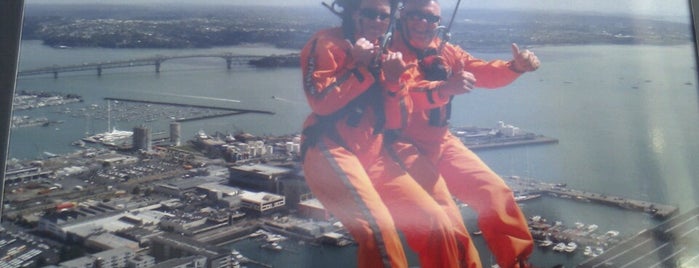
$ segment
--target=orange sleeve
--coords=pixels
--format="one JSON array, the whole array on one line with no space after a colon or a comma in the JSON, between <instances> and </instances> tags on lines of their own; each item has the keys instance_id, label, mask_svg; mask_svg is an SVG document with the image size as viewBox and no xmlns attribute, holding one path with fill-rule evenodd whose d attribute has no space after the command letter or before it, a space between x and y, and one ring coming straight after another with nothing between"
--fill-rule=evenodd
<instances>
[{"instance_id":1,"label":"orange sleeve","mask_svg":"<svg viewBox=\"0 0 699 268\"><path fill-rule=\"evenodd\" d=\"M444 48L442 52L443 57L452 70L458 66L463 66L463 69L474 74L477 81L475 86L482 88L493 89L505 86L511 83L522 74L515 72L510 69L510 62L501 60L485 61L474 57L457 46L448 43ZM415 109L430 109L443 106L450 100L449 96L440 97L437 90L446 83L443 81L430 81L424 80L424 76L417 66L409 71L411 78L414 82L409 85L409 89Z\"/></svg>"},{"instance_id":2,"label":"orange sleeve","mask_svg":"<svg viewBox=\"0 0 699 268\"><path fill-rule=\"evenodd\" d=\"M319 32L306 44L301 53L301 61L304 89L308 102L313 112L319 115L329 115L343 107L370 87L374 82L374 78L367 68L355 67L353 61L348 53L351 45L342 38L341 32L333 29Z\"/></svg>"},{"instance_id":3,"label":"orange sleeve","mask_svg":"<svg viewBox=\"0 0 699 268\"><path fill-rule=\"evenodd\" d=\"M435 108L443 106L447 104L449 100L449 97L440 97L438 93L438 89L443 86L444 86L445 82L443 81L432 81L422 80L415 83L410 86L410 93L413 103L414 107L421 110Z\"/></svg>"},{"instance_id":4,"label":"orange sleeve","mask_svg":"<svg viewBox=\"0 0 699 268\"><path fill-rule=\"evenodd\" d=\"M462 62L465 70L473 74L477 81L475 86L482 88L493 89L505 86L511 83L521 75L521 73L517 73L510 69L510 62L502 60L485 61L474 57L457 46L449 44L445 48L445 54L450 56L446 58L458 59ZM451 62L450 65L455 66L457 62Z\"/></svg>"},{"instance_id":5,"label":"orange sleeve","mask_svg":"<svg viewBox=\"0 0 699 268\"><path fill-rule=\"evenodd\" d=\"M407 72L410 78L411 83L408 84L410 95L415 109L419 109L420 110L440 107L448 103L449 99L448 96L443 98L439 96L438 89L444 85L446 81L433 81L425 80L422 72L419 67L414 67ZM417 60L415 62L417 66Z\"/></svg>"}]
</instances>

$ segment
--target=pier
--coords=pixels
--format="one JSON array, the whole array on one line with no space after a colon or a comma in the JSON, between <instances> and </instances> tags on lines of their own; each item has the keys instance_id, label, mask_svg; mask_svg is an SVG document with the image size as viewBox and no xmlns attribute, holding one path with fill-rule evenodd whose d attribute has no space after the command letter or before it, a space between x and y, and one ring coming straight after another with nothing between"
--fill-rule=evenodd
<instances>
[{"instance_id":1,"label":"pier","mask_svg":"<svg viewBox=\"0 0 699 268\"><path fill-rule=\"evenodd\" d=\"M559 141L558 139L544 136L536 136L517 140L517 139L498 141L494 141L485 143L475 144L466 144L467 147L472 150L485 149L505 147L509 147L529 145L542 144L547 144L558 143Z\"/></svg>"},{"instance_id":2,"label":"pier","mask_svg":"<svg viewBox=\"0 0 699 268\"><path fill-rule=\"evenodd\" d=\"M565 184L546 183L530 179L521 178L517 176L507 176L502 177L515 193L523 193L528 195L535 194L545 194L549 196L584 202L593 202L622 208L632 210L641 211L662 219L672 216L677 213L678 208L675 206L638 200L605 194L596 193L568 188Z\"/></svg>"},{"instance_id":3,"label":"pier","mask_svg":"<svg viewBox=\"0 0 699 268\"><path fill-rule=\"evenodd\" d=\"M506 124L500 120L494 128L488 128L468 126L453 127L450 129L453 134L460 139L465 146L472 150L483 149L518 146L540 144L544 144L559 143L558 139L545 136L521 130L518 127Z\"/></svg>"}]
</instances>

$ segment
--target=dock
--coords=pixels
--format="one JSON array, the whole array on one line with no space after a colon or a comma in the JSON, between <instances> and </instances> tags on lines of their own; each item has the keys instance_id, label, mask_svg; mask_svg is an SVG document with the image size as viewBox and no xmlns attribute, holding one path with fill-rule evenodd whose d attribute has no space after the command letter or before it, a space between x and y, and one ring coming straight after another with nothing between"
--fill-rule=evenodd
<instances>
[{"instance_id":1,"label":"dock","mask_svg":"<svg viewBox=\"0 0 699 268\"><path fill-rule=\"evenodd\" d=\"M453 134L460 139L465 146L472 150L520 146L529 145L544 144L559 143L558 139L530 132L524 131L514 126L506 124L500 120L495 128L490 128L467 126L455 126L450 129Z\"/></svg>"},{"instance_id":2,"label":"dock","mask_svg":"<svg viewBox=\"0 0 699 268\"><path fill-rule=\"evenodd\" d=\"M567 188L566 184L545 183L533 179L523 178L516 176L503 176L504 180L512 189L516 193L524 193L528 195L535 194L543 194L553 197L573 200L583 202L593 202L625 209L640 211L652 215L657 218L664 219L676 214L678 210L676 206L632 199L613 195L597 193Z\"/></svg>"},{"instance_id":3,"label":"dock","mask_svg":"<svg viewBox=\"0 0 699 268\"><path fill-rule=\"evenodd\" d=\"M463 139L462 140L467 147L472 150L485 149L505 147L511 147L529 145L558 143L560 141L554 138L538 135L540 136L536 136L520 139L511 139L509 140L505 139L489 141L485 143L468 143L468 141Z\"/></svg>"}]
</instances>

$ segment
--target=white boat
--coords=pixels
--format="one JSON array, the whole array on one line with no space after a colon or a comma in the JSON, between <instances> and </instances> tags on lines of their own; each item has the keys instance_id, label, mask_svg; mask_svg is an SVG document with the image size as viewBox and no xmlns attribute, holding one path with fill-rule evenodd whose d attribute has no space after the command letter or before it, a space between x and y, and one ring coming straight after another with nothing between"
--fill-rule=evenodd
<instances>
[{"instance_id":1,"label":"white boat","mask_svg":"<svg viewBox=\"0 0 699 268\"><path fill-rule=\"evenodd\" d=\"M598 225L594 224L592 224L588 226L587 229L590 232L592 232L598 229Z\"/></svg>"},{"instance_id":2,"label":"white boat","mask_svg":"<svg viewBox=\"0 0 699 268\"><path fill-rule=\"evenodd\" d=\"M574 242L570 242L565 246L564 251L570 253L571 253L577 249L578 245Z\"/></svg>"},{"instance_id":3,"label":"white boat","mask_svg":"<svg viewBox=\"0 0 699 268\"><path fill-rule=\"evenodd\" d=\"M553 243L552 241L547 239L548 240L544 240L539 243L539 246L546 247L548 247L552 245Z\"/></svg>"},{"instance_id":4,"label":"white boat","mask_svg":"<svg viewBox=\"0 0 699 268\"><path fill-rule=\"evenodd\" d=\"M619 232L614 230L611 230L607 232L606 235L610 237L615 237L619 235Z\"/></svg>"},{"instance_id":5,"label":"white boat","mask_svg":"<svg viewBox=\"0 0 699 268\"><path fill-rule=\"evenodd\" d=\"M553 247L554 252L555 251L561 251L565 250L566 246L566 244L562 242L557 244Z\"/></svg>"},{"instance_id":6,"label":"white boat","mask_svg":"<svg viewBox=\"0 0 699 268\"><path fill-rule=\"evenodd\" d=\"M519 195L515 196L515 201L517 202L521 202L529 200L534 199L541 197L541 194L534 194L530 195Z\"/></svg>"},{"instance_id":7,"label":"white boat","mask_svg":"<svg viewBox=\"0 0 699 268\"><path fill-rule=\"evenodd\" d=\"M592 249L590 246L586 246L583 253L586 256L591 256L593 254Z\"/></svg>"},{"instance_id":8,"label":"white boat","mask_svg":"<svg viewBox=\"0 0 699 268\"><path fill-rule=\"evenodd\" d=\"M601 247L596 247L594 251L594 255L600 255L604 253L604 249Z\"/></svg>"},{"instance_id":9,"label":"white boat","mask_svg":"<svg viewBox=\"0 0 699 268\"><path fill-rule=\"evenodd\" d=\"M133 135L133 131L126 131L118 130L114 128L109 132L100 133L81 139L86 142L97 143L101 143L107 145L114 145L119 142L130 139Z\"/></svg>"},{"instance_id":10,"label":"white boat","mask_svg":"<svg viewBox=\"0 0 699 268\"><path fill-rule=\"evenodd\" d=\"M276 234L268 234L266 238L266 242L271 243L275 243L277 242L286 240L287 238L284 236Z\"/></svg>"},{"instance_id":11,"label":"white boat","mask_svg":"<svg viewBox=\"0 0 699 268\"><path fill-rule=\"evenodd\" d=\"M263 230L260 229L255 232L248 235L249 238L254 238L263 236L267 236L267 233Z\"/></svg>"},{"instance_id":12,"label":"white boat","mask_svg":"<svg viewBox=\"0 0 699 268\"><path fill-rule=\"evenodd\" d=\"M234 259L238 260L238 261L243 259L244 257L240 252L234 249L231 251L231 255Z\"/></svg>"},{"instance_id":13,"label":"white boat","mask_svg":"<svg viewBox=\"0 0 699 268\"><path fill-rule=\"evenodd\" d=\"M261 247L267 249L268 249L275 251L281 251L283 249L281 245L279 243L275 242L270 242L272 243L267 243L262 245Z\"/></svg>"}]
</instances>

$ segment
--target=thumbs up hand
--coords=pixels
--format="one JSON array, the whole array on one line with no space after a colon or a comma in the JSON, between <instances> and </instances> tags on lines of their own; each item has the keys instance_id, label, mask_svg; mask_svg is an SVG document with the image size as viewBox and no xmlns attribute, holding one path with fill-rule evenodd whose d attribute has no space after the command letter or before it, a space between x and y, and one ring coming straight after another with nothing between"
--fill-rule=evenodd
<instances>
[{"instance_id":1,"label":"thumbs up hand","mask_svg":"<svg viewBox=\"0 0 699 268\"><path fill-rule=\"evenodd\" d=\"M520 50L516 43L512 43L512 49L513 59L510 66L513 71L520 73L529 72L534 71L539 68L540 62L537 56L532 52L526 49L524 50Z\"/></svg>"}]
</instances>

